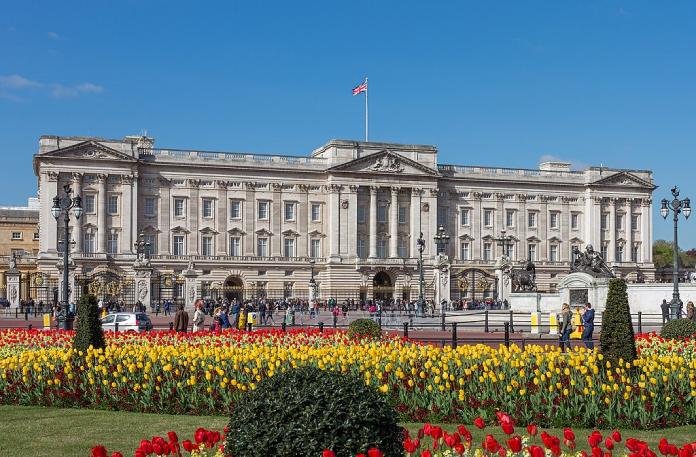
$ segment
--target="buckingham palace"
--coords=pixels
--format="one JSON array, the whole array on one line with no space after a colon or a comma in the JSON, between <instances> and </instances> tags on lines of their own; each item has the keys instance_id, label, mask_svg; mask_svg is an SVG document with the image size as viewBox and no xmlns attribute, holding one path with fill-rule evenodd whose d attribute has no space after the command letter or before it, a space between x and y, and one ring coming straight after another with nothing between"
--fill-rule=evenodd
<instances>
[{"instance_id":1,"label":"buckingham palace","mask_svg":"<svg viewBox=\"0 0 696 457\"><path fill-rule=\"evenodd\" d=\"M432 298L435 264L438 260L434 238L441 229L450 241L441 247L448 260L449 294L452 300L494 296L494 267L506 246L512 263L534 262L539 290L553 292L558 282L568 273L573 249L593 245L616 274L635 281L650 280L654 274L652 262L652 194L655 188L651 171L590 167L577 172L564 162L546 162L529 169L440 164L435 146L332 140L304 156L273 155L158 148L153 138L132 135L120 140L85 137L42 136L32 164L39 184L39 250L37 261L41 284L61 284L64 227L51 213L54 196L62 197L67 189L82 197L83 215L69 222L71 300L86 290L124 302L177 299L190 305L195 297L253 298L258 296L307 298L310 279L314 279L320 297L342 299L401 298L414 301L419 289L418 240L422 232L426 298ZM477 270L485 280L471 284L466 275Z\"/></svg>"}]
</instances>

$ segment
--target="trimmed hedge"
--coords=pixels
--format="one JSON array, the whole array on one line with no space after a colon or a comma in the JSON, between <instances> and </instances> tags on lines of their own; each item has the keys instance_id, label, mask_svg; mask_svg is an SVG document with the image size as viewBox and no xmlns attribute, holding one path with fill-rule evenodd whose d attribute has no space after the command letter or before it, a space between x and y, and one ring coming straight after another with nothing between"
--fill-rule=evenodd
<instances>
[{"instance_id":1,"label":"trimmed hedge","mask_svg":"<svg viewBox=\"0 0 696 457\"><path fill-rule=\"evenodd\" d=\"M81 296L77 309L76 330L73 342L74 349L86 352L90 345L95 348L103 348L106 346L104 337L96 298L90 294L86 294Z\"/></svg>"},{"instance_id":2,"label":"trimmed hedge","mask_svg":"<svg viewBox=\"0 0 696 457\"><path fill-rule=\"evenodd\" d=\"M674 339L681 338L687 338L696 335L696 323L684 318L672 320L664 325L661 332L661 336L664 338Z\"/></svg>"},{"instance_id":3,"label":"trimmed hedge","mask_svg":"<svg viewBox=\"0 0 696 457\"><path fill-rule=\"evenodd\" d=\"M602 354L613 363L621 359L625 362L631 362L637 358L637 352L635 344L635 338L628 299L626 282L622 279L615 278L610 280L600 336L600 346Z\"/></svg>"},{"instance_id":4,"label":"trimmed hedge","mask_svg":"<svg viewBox=\"0 0 696 457\"><path fill-rule=\"evenodd\" d=\"M362 318L354 321L349 325L348 332L348 336L352 338L368 337L376 339L380 339L382 336L382 332L380 327L377 323L370 319Z\"/></svg>"}]
</instances>

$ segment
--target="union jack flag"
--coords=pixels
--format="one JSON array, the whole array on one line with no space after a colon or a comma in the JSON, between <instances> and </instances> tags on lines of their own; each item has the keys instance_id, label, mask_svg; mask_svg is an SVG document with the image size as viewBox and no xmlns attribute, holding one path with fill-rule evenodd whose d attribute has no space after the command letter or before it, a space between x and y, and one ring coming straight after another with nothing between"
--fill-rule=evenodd
<instances>
[{"instance_id":1,"label":"union jack flag","mask_svg":"<svg viewBox=\"0 0 696 457\"><path fill-rule=\"evenodd\" d=\"M362 92L367 92L368 88L368 83L366 78L365 81L360 84L353 89L352 92L353 95L357 95Z\"/></svg>"}]
</instances>

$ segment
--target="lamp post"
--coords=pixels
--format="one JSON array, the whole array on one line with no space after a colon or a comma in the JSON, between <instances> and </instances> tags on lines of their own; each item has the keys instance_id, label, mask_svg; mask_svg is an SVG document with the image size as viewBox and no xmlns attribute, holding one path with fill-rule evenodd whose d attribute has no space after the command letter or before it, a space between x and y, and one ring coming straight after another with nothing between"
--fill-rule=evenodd
<instances>
[{"instance_id":1,"label":"lamp post","mask_svg":"<svg viewBox=\"0 0 696 457\"><path fill-rule=\"evenodd\" d=\"M309 283L310 291L310 302L311 302L316 300L316 285L314 268L315 264L315 261L316 260L312 259L309 261L310 265L310 279Z\"/></svg>"},{"instance_id":2,"label":"lamp post","mask_svg":"<svg viewBox=\"0 0 696 457\"><path fill-rule=\"evenodd\" d=\"M436 250L438 255L446 256L445 249L449 242L450 238L447 234L443 225L440 225L438 229L437 233L434 237L434 241L436 245ZM442 271L438 275L438 282L437 286L440 311L441 328L444 332L445 322L445 304L442 298L441 287L442 289L442 281L439 275L446 273ZM440 268L439 261L436 268ZM449 274L449 270L447 270L446 274ZM449 288L449 281L448 283L447 282Z\"/></svg>"},{"instance_id":3,"label":"lamp post","mask_svg":"<svg viewBox=\"0 0 696 457\"><path fill-rule=\"evenodd\" d=\"M69 271L69 262L70 244L69 240L70 236L69 229L70 215L71 209L77 221L79 220L83 212L82 204L80 196L71 197L72 190L68 184L63 187L65 195L62 198L57 195L53 198L53 205L50 212L57 221L63 215L64 227L63 258L63 271L62 304L61 311L63 314L63 330L69 330L71 325L68 295L69 297Z\"/></svg>"},{"instance_id":4,"label":"lamp post","mask_svg":"<svg viewBox=\"0 0 696 457\"><path fill-rule=\"evenodd\" d=\"M679 310L682 303L680 299L678 280L679 259L678 236L678 215L683 212L685 219L689 218L691 211L689 198L679 199L679 188L675 186L671 191L673 198L671 202L666 199L661 200L662 205L660 211L661 216L666 219L671 210L674 214L673 219L674 225L673 280L673 297L670 306L671 313L672 318L679 318Z\"/></svg>"},{"instance_id":5,"label":"lamp post","mask_svg":"<svg viewBox=\"0 0 696 457\"><path fill-rule=\"evenodd\" d=\"M424 233L420 232L420 236L416 241L419 254L419 259L418 263L419 271L419 295L418 300L416 306L416 317L423 317L424 313L424 284L423 261L423 253L425 246L425 241L422 234Z\"/></svg>"},{"instance_id":6,"label":"lamp post","mask_svg":"<svg viewBox=\"0 0 696 457\"><path fill-rule=\"evenodd\" d=\"M506 235L506 229L503 228L499 237L495 239L499 246L502 246L503 250L502 255L505 257L510 258L510 249L513 243L514 239L512 235Z\"/></svg>"}]
</instances>

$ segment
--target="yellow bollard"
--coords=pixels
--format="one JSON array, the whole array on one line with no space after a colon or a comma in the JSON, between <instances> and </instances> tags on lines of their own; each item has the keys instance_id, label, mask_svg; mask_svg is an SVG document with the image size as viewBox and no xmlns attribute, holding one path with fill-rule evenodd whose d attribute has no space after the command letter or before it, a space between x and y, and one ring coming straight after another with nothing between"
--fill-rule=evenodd
<instances>
[{"instance_id":1,"label":"yellow bollard","mask_svg":"<svg viewBox=\"0 0 696 457\"><path fill-rule=\"evenodd\" d=\"M537 334L539 333L540 323L540 313L536 312L532 312L534 313L531 313L531 333L533 334Z\"/></svg>"},{"instance_id":2,"label":"yellow bollard","mask_svg":"<svg viewBox=\"0 0 696 457\"><path fill-rule=\"evenodd\" d=\"M549 316L549 334L553 335L557 335L558 333L558 315L552 312Z\"/></svg>"},{"instance_id":3,"label":"yellow bollard","mask_svg":"<svg viewBox=\"0 0 696 457\"><path fill-rule=\"evenodd\" d=\"M44 329L50 329L51 327L51 314L49 313L44 313L43 316L43 323Z\"/></svg>"}]
</instances>

